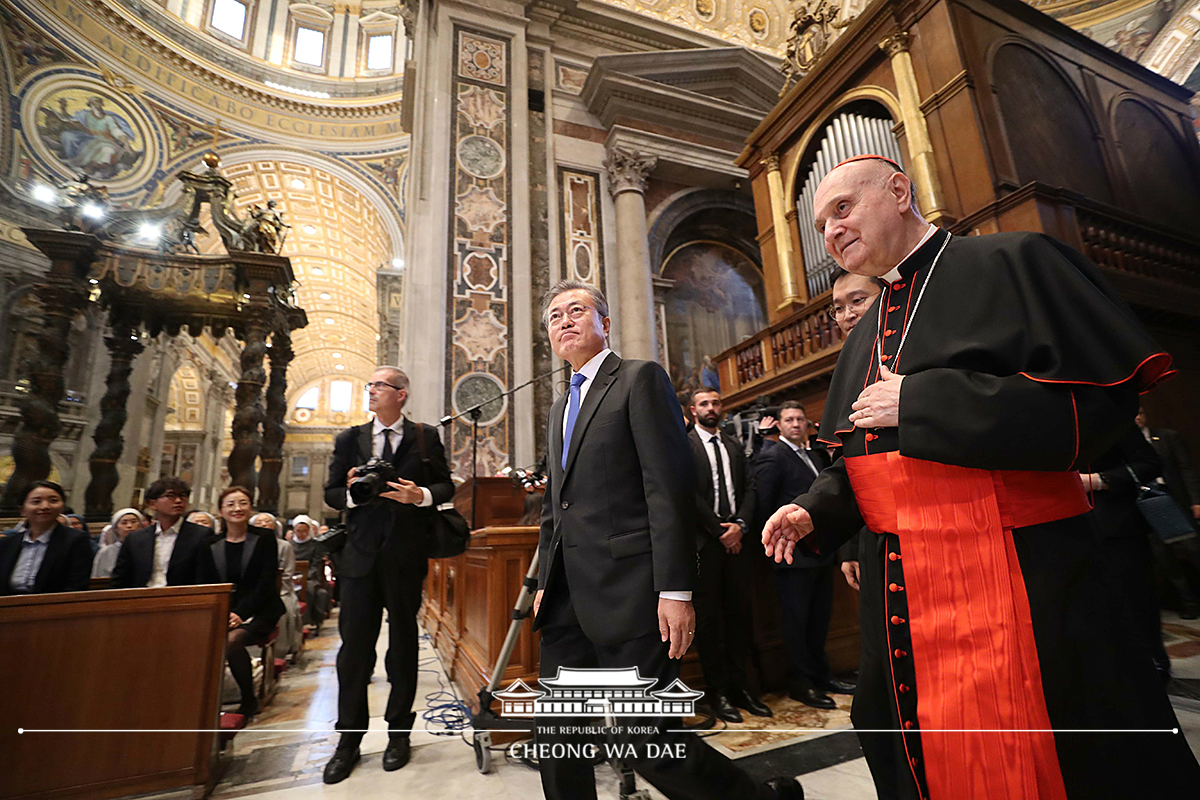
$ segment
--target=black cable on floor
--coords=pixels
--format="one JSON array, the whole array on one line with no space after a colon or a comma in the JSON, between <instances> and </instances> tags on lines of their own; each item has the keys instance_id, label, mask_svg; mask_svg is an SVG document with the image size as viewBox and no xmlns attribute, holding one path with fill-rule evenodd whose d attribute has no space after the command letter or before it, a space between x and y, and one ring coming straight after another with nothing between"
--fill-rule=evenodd
<instances>
[{"instance_id":1,"label":"black cable on floor","mask_svg":"<svg viewBox=\"0 0 1200 800\"><path fill-rule=\"evenodd\" d=\"M441 670L432 669L428 666L435 663L441 664L437 654L418 661L418 671L428 672L435 675L440 688L425 695L425 700L428 707L421 715L425 722L442 726L442 730L429 729L428 732L436 736L446 736L457 735L463 739L462 732L470 727L471 715L470 709L458 696L452 683L447 687ZM418 639L422 642L432 644L432 637L423 632ZM474 746L463 738L468 746Z\"/></svg>"}]
</instances>

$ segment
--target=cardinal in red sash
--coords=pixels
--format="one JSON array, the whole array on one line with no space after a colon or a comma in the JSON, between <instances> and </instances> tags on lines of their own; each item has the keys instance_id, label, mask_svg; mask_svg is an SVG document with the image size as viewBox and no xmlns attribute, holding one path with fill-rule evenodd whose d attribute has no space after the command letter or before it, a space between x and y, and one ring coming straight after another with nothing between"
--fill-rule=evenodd
<instances>
[{"instance_id":1,"label":"cardinal in red sash","mask_svg":"<svg viewBox=\"0 0 1200 800\"><path fill-rule=\"evenodd\" d=\"M819 438L844 453L795 503L780 508L765 525L762 541L769 556L790 562L795 547L830 553L865 524L885 545L877 548L883 603L864 612L883 616L876 652L886 654L887 691L854 701L878 705L893 721L896 757L889 781L877 782L897 797L937 800L1047 800L1192 796L1200 782L1200 769L1182 734L1149 652L1144 653L1114 581L1097 550L1079 471L1113 445L1137 412L1138 397L1170 374L1170 360L1093 266L1077 251L1035 232L956 237L926 222L915 206L911 181L896 163L869 155L840 164L826 175L814 196L814 218L829 254L847 272L880 278L885 289L845 341L828 395Z\"/></svg>"}]
</instances>

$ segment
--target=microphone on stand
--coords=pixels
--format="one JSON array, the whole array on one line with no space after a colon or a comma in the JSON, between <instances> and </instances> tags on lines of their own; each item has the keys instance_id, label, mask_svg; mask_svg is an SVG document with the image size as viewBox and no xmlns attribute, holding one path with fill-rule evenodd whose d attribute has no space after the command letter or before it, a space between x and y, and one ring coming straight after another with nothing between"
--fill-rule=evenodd
<instances>
[{"instance_id":1,"label":"microphone on stand","mask_svg":"<svg viewBox=\"0 0 1200 800\"><path fill-rule=\"evenodd\" d=\"M535 377L511 389L479 402L455 415L448 415L441 418L438 424L447 428L453 422L467 416L471 417L472 431L472 494L471 529L476 530L477 481L473 479L477 477L478 422L484 406L513 394L523 388L534 383L571 369L569 364Z\"/></svg>"}]
</instances>

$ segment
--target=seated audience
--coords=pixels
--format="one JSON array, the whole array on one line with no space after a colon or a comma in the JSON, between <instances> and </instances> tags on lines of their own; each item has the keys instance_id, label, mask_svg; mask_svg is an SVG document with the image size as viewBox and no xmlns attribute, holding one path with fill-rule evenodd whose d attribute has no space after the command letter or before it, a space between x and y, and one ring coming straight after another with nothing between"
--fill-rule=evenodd
<instances>
[{"instance_id":1,"label":"seated audience","mask_svg":"<svg viewBox=\"0 0 1200 800\"><path fill-rule=\"evenodd\" d=\"M65 504L64 492L61 486L49 481L35 481L27 487L19 508L25 523L24 530L4 535L0 540L0 595L83 591L89 588L89 574L93 557L90 538L84 533L60 523L58 518Z\"/></svg>"},{"instance_id":2,"label":"seated audience","mask_svg":"<svg viewBox=\"0 0 1200 800\"><path fill-rule=\"evenodd\" d=\"M99 535L93 535L90 530L84 518L78 514L69 512L66 514L68 527L84 532L89 538L93 551L93 556L97 553L102 543Z\"/></svg>"},{"instance_id":3,"label":"seated audience","mask_svg":"<svg viewBox=\"0 0 1200 800\"><path fill-rule=\"evenodd\" d=\"M303 642L302 624L298 600L292 580L282 580L280 594L286 610L284 617L279 622L279 634L276 644L277 653L286 654L298 653ZM292 576L295 572L295 555L292 543L283 539L283 524L270 513L260 512L251 519L252 525L273 531L277 540L278 566L284 576Z\"/></svg>"},{"instance_id":4,"label":"seated audience","mask_svg":"<svg viewBox=\"0 0 1200 800\"><path fill-rule=\"evenodd\" d=\"M143 515L134 508L124 508L115 513L110 524L106 529L111 538L110 542L101 547L93 561L91 577L111 577L117 559L124 541L128 534L143 527L147 524Z\"/></svg>"},{"instance_id":5,"label":"seated audience","mask_svg":"<svg viewBox=\"0 0 1200 800\"><path fill-rule=\"evenodd\" d=\"M241 701L238 712L248 718L258 711L248 646L265 644L285 610L276 588L277 540L273 528L255 528L248 525L252 509L249 489L232 485L220 494L218 504L223 536L213 537L202 551L198 569L202 583L232 583L226 653L227 662L241 693Z\"/></svg>"},{"instance_id":6,"label":"seated audience","mask_svg":"<svg viewBox=\"0 0 1200 800\"><path fill-rule=\"evenodd\" d=\"M194 510L188 514L187 521L205 527L216 530L216 523L214 517L207 512L199 510Z\"/></svg>"},{"instance_id":7,"label":"seated audience","mask_svg":"<svg viewBox=\"0 0 1200 800\"><path fill-rule=\"evenodd\" d=\"M296 559L309 562L306 578L306 594L308 606L305 623L312 626L318 631L328 611L329 605L329 588L325 575L324 564L325 550L322 544L315 539L318 527L316 520L301 514L293 520L292 544Z\"/></svg>"},{"instance_id":8,"label":"seated audience","mask_svg":"<svg viewBox=\"0 0 1200 800\"><path fill-rule=\"evenodd\" d=\"M177 477L165 477L154 481L146 491L148 506L154 513L156 521L152 524L128 534L115 563L111 577L111 588L155 587L200 584L197 573L199 549L214 535L212 529L184 521L191 485Z\"/></svg>"}]
</instances>

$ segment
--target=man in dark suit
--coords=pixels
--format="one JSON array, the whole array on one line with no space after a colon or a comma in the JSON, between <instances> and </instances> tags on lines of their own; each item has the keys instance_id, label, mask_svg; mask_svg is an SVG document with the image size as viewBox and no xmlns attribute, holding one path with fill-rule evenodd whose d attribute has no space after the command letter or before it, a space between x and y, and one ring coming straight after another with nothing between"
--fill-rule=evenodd
<instances>
[{"instance_id":1,"label":"man in dark suit","mask_svg":"<svg viewBox=\"0 0 1200 800\"><path fill-rule=\"evenodd\" d=\"M1164 428L1150 428L1144 408L1140 408L1134 420L1142 435L1155 449L1162 461L1162 472L1159 481L1176 502L1195 520L1200 520L1200 475L1193 466L1183 437L1176 431ZM1194 619L1200 616L1200 605L1183 565L1190 564L1193 570L1200 573L1200 543L1195 536L1167 543L1152 539L1157 565L1165 580L1174 590L1180 601L1179 612L1183 619Z\"/></svg>"},{"instance_id":2,"label":"man in dark suit","mask_svg":"<svg viewBox=\"0 0 1200 800\"><path fill-rule=\"evenodd\" d=\"M697 615L696 638L709 701L716 716L728 722L742 723L739 707L759 716L772 716L772 710L747 690L746 672L751 646L750 574L743 542L748 533L748 520L755 519L755 489L741 443L718 429L724 411L719 391L699 388L690 395L690 413L696 425L689 434L697 478L696 490L698 581L695 603Z\"/></svg>"},{"instance_id":3,"label":"man in dark suit","mask_svg":"<svg viewBox=\"0 0 1200 800\"><path fill-rule=\"evenodd\" d=\"M325 502L335 509L347 509L348 540L337 559L340 594L339 631L343 641L337 657L339 692L337 729L342 732L339 744L324 773L324 783L338 783L349 775L360 758L359 745L369 722L367 686L373 672L383 609L388 610L389 642L385 665L391 687L385 712L390 738L383 755L383 768L389 772L403 767L409 758L417 673L418 630L416 618L427 568L427 538L430 528L430 508L450 500L455 490L437 429L417 425L402 416L410 381L401 369L385 365L376 369L367 385L372 421L343 431L336 439L325 490ZM373 457L391 462L400 477L370 502L356 503L349 486L360 479L356 470ZM426 464L422 459L421 435L425 437Z\"/></svg>"},{"instance_id":4,"label":"man in dark suit","mask_svg":"<svg viewBox=\"0 0 1200 800\"><path fill-rule=\"evenodd\" d=\"M155 516L155 522L147 527L131 532L124 541L111 575L111 588L123 588L192 585L199 583L198 566L201 546L214 535L214 530L184 520L191 488L187 482L177 477L164 477L155 481L147 488L145 497Z\"/></svg>"},{"instance_id":5,"label":"man in dark suit","mask_svg":"<svg viewBox=\"0 0 1200 800\"><path fill-rule=\"evenodd\" d=\"M789 666L789 696L814 708L832 709L837 705L825 692L852 693L853 686L833 678L825 651L833 600L833 563L835 554L818 555L806 552L797 555L792 564L777 564L775 574L782 612L783 637ZM809 447L807 416L803 405L794 401L782 403L779 418L780 444L761 452L753 465L761 515L764 521L776 510L807 490L822 469L829 465L827 452Z\"/></svg>"},{"instance_id":6,"label":"man in dark suit","mask_svg":"<svg viewBox=\"0 0 1200 800\"><path fill-rule=\"evenodd\" d=\"M553 403L548 422L550 476L542 513L534 629L541 630L541 677L557 677L560 668L595 669L637 668L643 678L657 679L657 689L666 689L679 675L679 663L696 633L691 594L695 578L695 472L679 404L665 371L655 362L622 360L606 346L610 325L607 302L598 288L580 282L563 280L547 293L542 312L554 354L570 363L573 371L569 391ZM634 768L670 798L746 798L803 797L794 779L759 785L693 734L665 732L680 722L659 718L635 721L656 731L650 735L622 734L620 738L635 747ZM544 795L555 800L587 800L596 798L592 761L569 756L540 760ZM581 746L578 736L561 730L562 720L538 718L536 728L537 747L554 749L556 744Z\"/></svg>"}]
</instances>

